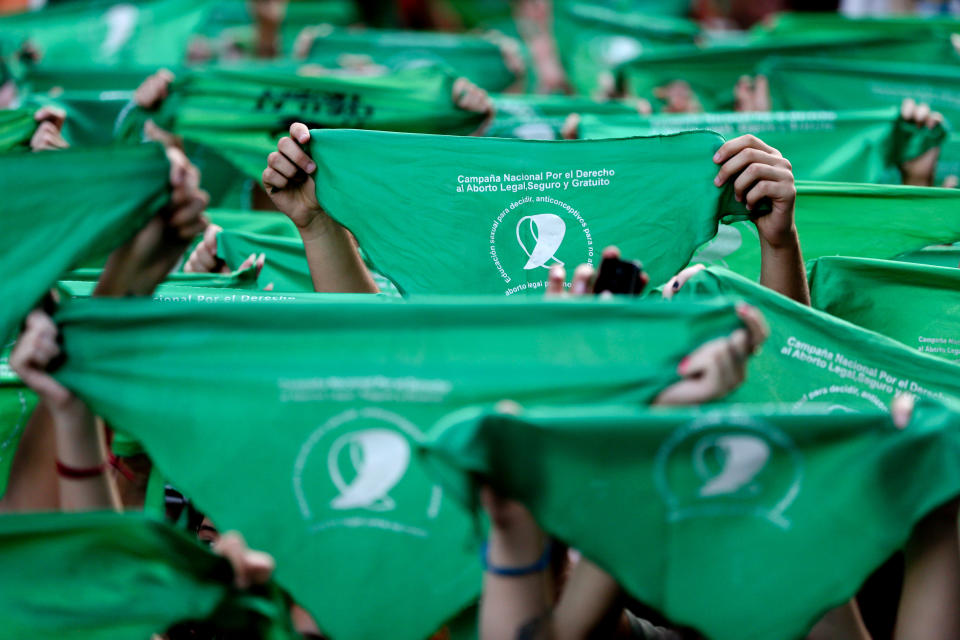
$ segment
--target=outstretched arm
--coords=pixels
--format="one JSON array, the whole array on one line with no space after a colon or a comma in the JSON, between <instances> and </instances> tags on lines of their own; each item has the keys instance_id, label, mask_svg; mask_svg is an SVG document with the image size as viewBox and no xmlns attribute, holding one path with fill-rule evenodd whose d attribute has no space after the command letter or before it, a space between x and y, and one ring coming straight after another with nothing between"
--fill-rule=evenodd
<instances>
[{"instance_id":1,"label":"outstretched arm","mask_svg":"<svg viewBox=\"0 0 960 640\"><path fill-rule=\"evenodd\" d=\"M316 292L377 293L378 289L362 260L354 240L350 233L323 210L316 197L316 185L313 175L316 171L316 165L303 147L310 142L310 131L303 123L294 123L290 128L290 135L279 139L277 150L268 155L268 165L262 175L263 186L278 209L293 221L301 235L314 287Z\"/></svg>"},{"instance_id":2,"label":"outstretched arm","mask_svg":"<svg viewBox=\"0 0 960 640\"><path fill-rule=\"evenodd\" d=\"M53 423L55 432L56 466L61 509L68 511L108 509L119 510L120 506L117 490L107 469L107 459L104 435L94 416L82 401L56 381L46 370L49 365L61 352L57 339L58 330L51 318L42 311L36 309L27 318L24 329L10 357L10 364L25 383L38 394Z\"/></svg>"},{"instance_id":3,"label":"outstretched arm","mask_svg":"<svg viewBox=\"0 0 960 640\"><path fill-rule=\"evenodd\" d=\"M714 162L721 165L714 182L719 188L732 179L737 200L745 203L748 210L752 210L762 199L767 198L772 202L772 211L754 221L758 229L761 249L761 284L803 304L810 305L810 296L795 218L796 190L790 162L778 151L752 135L745 135L726 142L715 154Z\"/></svg>"}]
</instances>

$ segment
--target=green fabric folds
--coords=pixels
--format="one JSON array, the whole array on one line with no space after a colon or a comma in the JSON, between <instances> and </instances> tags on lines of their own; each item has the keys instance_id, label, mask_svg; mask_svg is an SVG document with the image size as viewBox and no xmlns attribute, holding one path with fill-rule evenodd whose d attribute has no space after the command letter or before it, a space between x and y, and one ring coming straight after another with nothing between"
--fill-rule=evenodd
<instances>
[{"instance_id":1,"label":"green fabric folds","mask_svg":"<svg viewBox=\"0 0 960 640\"><path fill-rule=\"evenodd\" d=\"M42 640L113 640L117 638L147 638L183 621L209 622L219 629L247 631L267 640L284 640L298 637L289 628L289 615L277 589L271 585L261 593L237 591L232 585L233 574L229 563L171 526L143 516L105 512L45 513L0 516L0 559L6 568L0 581L0 600L3 604L4 635Z\"/></svg>"},{"instance_id":2,"label":"green fabric folds","mask_svg":"<svg viewBox=\"0 0 960 640\"><path fill-rule=\"evenodd\" d=\"M64 151L0 156L0 193L4 194L2 218L3 232L0 236L0 269L18 276L4 280L0 312L0 342L7 340L16 325L62 273L86 256L105 253L126 240L167 202L169 165L160 145L150 144L131 147Z\"/></svg>"},{"instance_id":3,"label":"green fabric folds","mask_svg":"<svg viewBox=\"0 0 960 640\"><path fill-rule=\"evenodd\" d=\"M437 487L413 451L433 422L460 406L512 398L522 403L649 402L662 388L677 380L676 366L693 348L740 326L732 305L722 302L674 303L638 301L505 301L498 298L386 303L370 295L366 301L248 305L159 304L145 299L71 299L57 314L68 358L56 376L111 425L141 441L162 475L187 495L223 529L240 529L251 546L270 552L277 560L276 578L331 637L421 640L475 600L481 588L472 517ZM211 363L223 363L216 371L216 394L211 394Z\"/></svg>"},{"instance_id":4,"label":"green fabric folds","mask_svg":"<svg viewBox=\"0 0 960 640\"><path fill-rule=\"evenodd\" d=\"M895 340L796 302L724 269L712 268L695 275L680 291L680 295L724 295L753 304L764 314L772 333L761 351L751 358L746 381L726 402L775 402L792 404L795 409L811 403L824 403L839 411L861 411L875 408L885 410L898 392L909 392L921 397L940 399L947 397L960 398L960 366L931 355L924 354Z\"/></svg>"},{"instance_id":5,"label":"green fabric folds","mask_svg":"<svg viewBox=\"0 0 960 640\"><path fill-rule=\"evenodd\" d=\"M746 134L753 134L781 152L792 164L797 179L840 182L877 183L892 175L899 181L898 166L943 143L948 133L941 125L932 130L904 122L899 117L899 108L890 108L858 111L766 112L678 114L665 114L643 118L636 115L616 117L585 115L580 120L580 138L590 139L653 135L704 129L714 131L729 139Z\"/></svg>"},{"instance_id":6,"label":"green fabric folds","mask_svg":"<svg viewBox=\"0 0 960 640\"><path fill-rule=\"evenodd\" d=\"M496 112L493 122L484 134L489 137L548 140L560 139L562 126L570 113L627 116L636 115L636 107L627 103L614 101L600 102L583 97L555 95L507 94L493 95Z\"/></svg>"},{"instance_id":7,"label":"green fabric folds","mask_svg":"<svg viewBox=\"0 0 960 640\"><path fill-rule=\"evenodd\" d=\"M960 491L960 414L943 404L919 401L909 425L902 431L879 409L852 415L815 404L795 413L767 406L743 406L710 410L650 411L634 407L530 408L517 417L477 411L450 417L430 434L428 457L451 471L449 486L462 486L476 472L504 494L526 504L542 527L609 571L632 596L716 640L760 640L802 637L825 611L852 598L864 580L906 541L915 522Z\"/></svg>"},{"instance_id":8,"label":"green fabric folds","mask_svg":"<svg viewBox=\"0 0 960 640\"><path fill-rule=\"evenodd\" d=\"M634 60L626 62L617 70L629 94L648 99L655 107L666 104L656 94L656 89L675 81L685 81L690 87L704 112L733 111L735 104L734 88L739 76L758 73L758 64L773 56L800 56L866 59L864 67L883 68L888 64L877 60L905 61L902 66L914 69L938 57L932 53L929 41L865 33L852 33L839 36L830 34L791 38L779 38L774 42L721 42L710 46L679 48L643 54ZM837 84L832 96L824 98L830 105L796 105L788 100L782 103L775 99L774 107L783 110L803 110L859 108L874 106L873 102L865 103L851 98L851 91ZM804 88L817 95L831 93L819 84ZM775 98L782 95L776 91L780 76L770 84ZM825 65L847 64L824 60ZM940 52L942 45L932 46L934 51ZM880 106L888 106L890 102L883 102Z\"/></svg>"},{"instance_id":9,"label":"green fabric folds","mask_svg":"<svg viewBox=\"0 0 960 640\"><path fill-rule=\"evenodd\" d=\"M895 259L902 262L934 266L955 268L960 267L960 245L955 244L953 245L943 245L927 247L919 250L910 252L897 256Z\"/></svg>"},{"instance_id":10,"label":"green fabric folds","mask_svg":"<svg viewBox=\"0 0 960 640\"><path fill-rule=\"evenodd\" d=\"M437 133L470 133L478 127L484 116L456 108L452 97L453 75L435 67L413 69L381 76L335 76L313 77L300 76L287 69L266 67L252 70L207 70L181 74L171 87L170 95L156 112L135 110L123 124L124 136L139 137L143 119L150 118L190 142L202 145L223 156L249 177L259 181L266 166L266 158L293 122L303 122L314 128L362 128Z\"/></svg>"},{"instance_id":11,"label":"green fabric folds","mask_svg":"<svg viewBox=\"0 0 960 640\"><path fill-rule=\"evenodd\" d=\"M907 264L900 262L839 257L817 259L810 265L809 272L812 305L816 308L860 326L890 337L918 350L953 361L960 361L960 334L957 329L960 318L960 269Z\"/></svg>"},{"instance_id":12,"label":"green fabric folds","mask_svg":"<svg viewBox=\"0 0 960 640\"><path fill-rule=\"evenodd\" d=\"M37 127L37 123L34 118L35 109L23 108L19 109L0 110L0 154L16 150L27 150L31 138Z\"/></svg>"},{"instance_id":13,"label":"green fabric folds","mask_svg":"<svg viewBox=\"0 0 960 640\"><path fill-rule=\"evenodd\" d=\"M653 51L693 44L700 31L699 26L693 21L662 15L651 15L646 6L626 3L602 3L573 0L563 0L554 5L554 32L559 44L559 53L570 83L579 94L592 95L601 87L601 75L606 75L613 79L612 72L621 63Z\"/></svg>"},{"instance_id":14,"label":"green fabric folds","mask_svg":"<svg viewBox=\"0 0 960 640\"><path fill-rule=\"evenodd\" d=\"M81 61L90 64L129 65L177 65L185 61L188 43L193 32L206 15L208 3L201 0L149 0L133 4L111 0L96 0L88 2L69 2L41 10L0 18L0 32L31 42L41 51L45 65L76 64Z\"/></svg>"},{"instance_id":15,"label":"green fabric folds","mask_svg":"<svg viewBox=\"0 0 960 640\"><path fill-rule=\"evenodd\" d=\"M889 186L837 183L797 182L796 221L804 257L809 260L830 255L840 255L887 259L931 245L960 240L960 191L948 189L901 186ZM756 228L753 224L742 222L722 227L714 240L700 249L692 261L723 266L751 278L758 278L760 270L760 251Z\"/></svg>"},{"instance_id":16,"label":"green fabric folds","mask_svg":"<svg viewBox=\"0 0 960 640\"><path fill-rule=\"evenodd\" d=\"M328 68L347 68L361 61L382 66L393 71L432 65L448 67L456 76L463 76L490 91L500 91L510 86L517 78L506 66L503 54L498 45L489 39L478 35L416 31L318 28L316 36L306 57L306 62L320 64Z\"/></svg>"},{"instance_id":17,"label":"green fabric folds","mask_svg":"<svg viewBox=\"0 0 960 640\"><path fill-rule=\"evenodd\" d=\"M787 58L767 60L759 69L769 78L771 95L774 108L788 110L833 110L849 108L873 108L899 105L906 98L928 103L933 109L942 112L949 122L960 122L960 65L931 65L926 61L922 63L861 61L857 60L793 59Z\"/></svg>"},{"instance_id":18,"label":"green fabric folds","mask_svg":"<svg viewBox=\"0 0 960 640\"><path fill-rule=\"evenodd\" d=\"M568 284L578 263L599 264L602 247L616 242L625 254L642 261L654 284L665 281L688 261L695 247L716 235L719 220L746 219L746 209L734 200L729 184L722 191L712 184L717 168L711 158L724 139L709 131L658 137L574 142L556 142L413 135L345 130L312 131L312 156L318 166L316 178L318 200L329 214L352 231L373 267L393 281L402 293L542 294L552 265L565 264Z\"/></svg>"}]
</instances>

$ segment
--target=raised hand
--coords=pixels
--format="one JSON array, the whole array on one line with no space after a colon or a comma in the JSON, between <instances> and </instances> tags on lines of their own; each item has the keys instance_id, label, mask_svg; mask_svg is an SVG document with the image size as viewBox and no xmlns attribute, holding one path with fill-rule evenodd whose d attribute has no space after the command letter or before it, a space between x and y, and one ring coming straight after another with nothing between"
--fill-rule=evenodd
<instances>
[{"instance_id":1,"label":"raised hand","mask_svg":"<svg viewBox=\"0 0 960 640\"><path fill-rule=\"evenodd\" d=\"M485 90L479 87L465 77L459 77L454 83L452 89L452 99L457 107L464 110L486 115L485 119L481 124L471 135L480 136L484 134L495 117L495 107L493 101Z\"/></svg>"},{"instance_id":2,"label":"raised hand","mask_svg":"<svg viewBox=\"0 0 960 640\"><path fill-rule=\"evenodd\" d=\"M174 81L174 76L172 72L166 69L161 69L144 80L134 92L134 102L141 108L153 110L158 108L169 94L169 86Z\"/></svg>"},{"instance_id":3,"label":"raised hand","mask_svg":"<svg viewBox=\"0 0 960 640\"><path fill-rule=\"evenodd\" d=\"M660 393L653 404L658 405L698 405L722 398L740 386L746 377L746 366L749 358L763 343L770 333L763 317L756 308L744 304L737 306L737 313L746 327L736 330L728 336L709 341L682 360L677 371L683 378Z\"/></svg>"},{"instance_id":4,"label":"raised hand","mask_svg":"<svg viewBox=\"0 0 960 640\"><path fill-rule=\"evenodd\" d=\"M928 150L916 158L903 162L899 167L903 184L917 186L934 186L934 179L941 148L937 146ZM901 103L901 119L906 122L930 129L934 128L944 122L943 114L932 110L928 104L920 103L908 98Z\"/></svg>"},{"instance_id":5,"label":"raised hand","mask_svg":"<svg viewBox=\"0 0 960 640\"><path fill-rule=\"evenodd\" d=\"M30 141L30 147L32 151L67 149L69 145L61 134L62 128L66 118L65 112L57 107L45 106L36 111L33 119L39 124Z\"/></svg>"}]
</instances>

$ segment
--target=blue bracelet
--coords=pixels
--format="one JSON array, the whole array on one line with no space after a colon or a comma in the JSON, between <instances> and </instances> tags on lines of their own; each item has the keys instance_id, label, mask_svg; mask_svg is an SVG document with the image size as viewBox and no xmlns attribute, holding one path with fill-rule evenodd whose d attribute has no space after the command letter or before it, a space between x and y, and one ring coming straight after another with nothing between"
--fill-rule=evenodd
<instances>
[{"instance_id":1,"label":"blue bracelet","mask_svg":"<svg viewBox=\"0 0 960 640\"><path fill-rule=\"evenodd\" d=\"M545 548L541 556L532 564L527 566L514 568L502 567L498 567L491 565L488 561L488 548L489 544L486 540L481 547L481 561L485 571L503 577L521 577L534 574L545 570L549 567L552 553L552 541L548 540Z\"/></svg>"}]
</instances>

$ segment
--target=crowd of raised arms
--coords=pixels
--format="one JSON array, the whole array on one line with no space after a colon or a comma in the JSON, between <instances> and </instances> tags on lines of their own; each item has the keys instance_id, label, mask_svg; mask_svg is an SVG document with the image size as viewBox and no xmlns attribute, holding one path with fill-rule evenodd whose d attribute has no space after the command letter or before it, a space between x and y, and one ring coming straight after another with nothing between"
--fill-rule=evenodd
<instances>
[{"instance_id":1,"label":"crowd of raised arms","mask_svg":"<svg viewBox=\"0 0 960 640\"><path fill-rule=\"evenodd\" d=\"M838 3L714 0L0 0L0 539L0 639L463 639L960 640L960 135L960 4L946 0L844 0Z\"/></svg>"}]
</instances>

